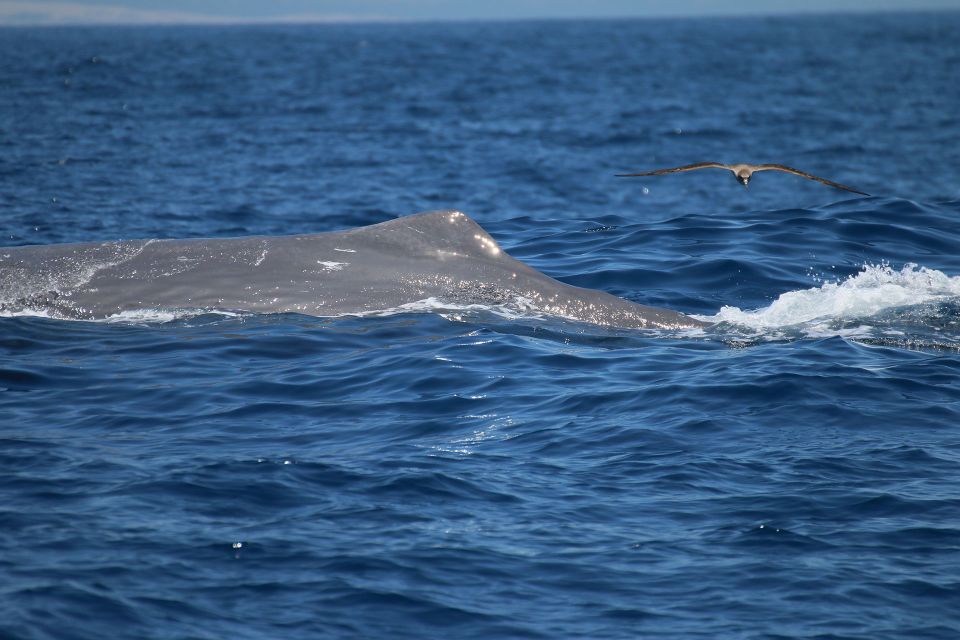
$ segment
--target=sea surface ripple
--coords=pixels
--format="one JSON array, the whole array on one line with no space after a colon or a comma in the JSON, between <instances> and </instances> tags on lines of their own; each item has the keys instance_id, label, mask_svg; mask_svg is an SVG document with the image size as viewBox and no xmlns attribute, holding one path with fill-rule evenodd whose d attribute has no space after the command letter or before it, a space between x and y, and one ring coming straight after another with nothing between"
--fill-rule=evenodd
<instances>
[{"instance_id":1,"label":"sea surface ripple","mask_svg":"<svg viewBox=\"0 0 960 640\"><path fill-rule=\"evenodd\" d=\"M340 230L429 209L459 208L481 223L511 255L565 282L683 311L716 323L705 330L667 333L607 329L496 308L432 308L354 318L149 311L104 322L67 321L29 315L0 318L0 638L685 638L952 639L960 637L960 168L960 13L734 19L178 28L0 28L0 246L161 237L217 237ZM873 193L864 199L788 175L760 173L745 190L724 171L624 180L614 173L704 160L782 162Z\"/></svg>"}]
</instances>

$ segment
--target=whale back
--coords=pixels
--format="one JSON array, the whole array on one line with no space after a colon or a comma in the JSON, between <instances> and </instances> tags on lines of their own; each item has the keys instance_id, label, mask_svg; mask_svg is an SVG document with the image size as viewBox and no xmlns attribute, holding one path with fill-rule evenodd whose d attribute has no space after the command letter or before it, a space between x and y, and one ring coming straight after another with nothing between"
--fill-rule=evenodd
<instances>
[{"instance_id":1,"label":"whale back","mask_svg":"<svg viewBox=\"0 0 960 640\"><path fill-rule=\"evenodd\" d=\"M427 299L449 304L514 305L525 309L599 324L628 327L671 327L700 325L697 321L671 311L642 306L602 292L566 285L510 257L480 225L458 210L421 213L351 230L315 234L214 239L151 240L17 247L0 250L0 311L9 313L30 310L63 317L95 319L135 310L164 309L236 310L273 313L292 312L329 316L387 310Z\"/></svg>"}]
</instances>

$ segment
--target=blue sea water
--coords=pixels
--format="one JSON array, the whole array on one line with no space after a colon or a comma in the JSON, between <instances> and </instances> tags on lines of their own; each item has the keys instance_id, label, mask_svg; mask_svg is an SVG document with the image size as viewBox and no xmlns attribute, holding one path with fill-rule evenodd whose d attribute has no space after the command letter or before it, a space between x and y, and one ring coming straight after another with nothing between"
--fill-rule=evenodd
<instances>
[{"instance_id":1,"label":"blue sea water","mask_svg":"<svg viewBox=\"0 0 960 640\"><path fill-rule=\"evenodd\" d=\"M27 315L0 318L0 638L958 638L960 625L960 13L765 18L189 28L0 29L0 246L143 238L320 232L370 224L427 209L458 208L475 218L510 254L559 279L719 322L703 332L672 334L603 328L489 308L360 317L143 313L107 322L77 322ZM865 199L782 173L759 173L746 190L722 170L629 180L612 174L704 160L785 163L875 194Z\"/></svg>"}]
</instances>

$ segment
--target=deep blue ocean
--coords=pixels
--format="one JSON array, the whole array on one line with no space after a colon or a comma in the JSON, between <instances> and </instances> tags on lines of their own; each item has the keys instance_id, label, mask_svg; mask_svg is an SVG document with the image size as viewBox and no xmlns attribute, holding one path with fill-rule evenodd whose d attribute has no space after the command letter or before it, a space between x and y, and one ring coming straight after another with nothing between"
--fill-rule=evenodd
<instances>
[{"instance_id":1,"label":"deep blue ocean","mask_svg":"<svg viewBox=\"0 0 960 640\"><path fill-rule=\"evenodd\" d=\"M664 333L609 328L480 308L333 318L296 315L136 314L100 323L18 314L0 318L0 638L682 638L955 639L960 637L960 13L761 18L242 27L0 28L0 246L140 238L223 237L337 231L430 209L459 208L480 223L509 254L560 280L719 322L704 331ZM613 174L698 162L781 162L869 192L866 198L782 173L761 173L745 189L723 170L627 179Z\"/></svg>"}]
</instances>

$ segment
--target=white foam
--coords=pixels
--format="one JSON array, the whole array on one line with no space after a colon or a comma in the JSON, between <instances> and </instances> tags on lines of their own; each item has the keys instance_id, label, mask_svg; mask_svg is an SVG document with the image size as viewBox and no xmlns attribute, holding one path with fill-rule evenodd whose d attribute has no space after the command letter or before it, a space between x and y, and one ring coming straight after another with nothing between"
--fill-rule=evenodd
<instances>
[{"instance_id":1,"label":"white foam","mask_svg":"<svg viewBox=\"0 0 960 640\"><path fill-rule=\"evenodd\" d=\"M43 309L26 308L12 311L0 309L0 317L6 318L25 317L36 317L52 319L60 319L60 317L52 314L49 310Z\"/></svg>"},{"instance_id":2,"label":"white foam","mask_svg":"<svg viewBox=\"0 0 960 640\"><path fill-rule=\"evenodd\" d=\"M397 306L397 307L354 314L343 314L347 316L387 316L406 313L436 313L449 319L460 320L463 313L470 313L487 312L509 320L530 319L543 319L543 313L537 313L527 298L517 296L512 302L504 304L460 304L443 301L435 297L431 297Z\"/></svg>"},{"instance_id":3,"label":"white foam","mask_svg":"<svg viewBox=\"0 0 960 640\"><path fill-rule=\"evenodd\" d=\"M726 305L714 316L694 316L698 319L714 323L725 322L759 330L764 330L801 325L818 321L867 318L885 310L960 297L960 276L951 277L939 271L909 263L898 271L887 265L865 265L862 271L841 282L826 283L817 288L793 291L782 294L769 306L754 310L744 310Z\"/></svg>"},{"instance_id":4,"label":"white foam","mask_svg":"<svg viewBox=\"0 0 960 640\"><path fill-rule=\"evenodd\" d=\"M241 312L216 309L188 308L145 308L119 312L95 321L109 323L144 324L164 323L179 320L188 320L201 316L212 316L224 319L239 318L245 317L252 314L245 312Z\"/></svg>"},{"instance_id":5,"label":"white foam","mask_svg":"<svg viewBox=\"0 0 960 640\"><path fill-rule=\"evenodd\" d=\"M204 315L213 315L228 318L244 317L251 314L244 312L208 309L170 309L150 308L127 310L102 318L94 319L68 316L45 309L26 308L13 311L9 310L0 310L0 317L6 318L23 317L35 317L69 321L114 323L123 324L163 323L175 320L182 320Z\"/></svg>"},{"instance_id":6,"label":"white foam","mask_svg":"<svg viewBox=\"0 0 960 640\"><path fill-rule=\"evenodd\" d=\"M159 323L168 322L184 316L186 314L170 310L154 309L144 309L140 310L129 310L120 312L106 317L102 321L108 323Z\"/></svg>"}]
</instances>

